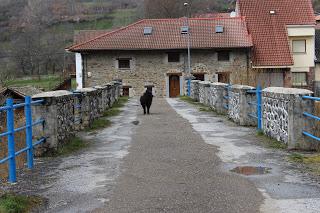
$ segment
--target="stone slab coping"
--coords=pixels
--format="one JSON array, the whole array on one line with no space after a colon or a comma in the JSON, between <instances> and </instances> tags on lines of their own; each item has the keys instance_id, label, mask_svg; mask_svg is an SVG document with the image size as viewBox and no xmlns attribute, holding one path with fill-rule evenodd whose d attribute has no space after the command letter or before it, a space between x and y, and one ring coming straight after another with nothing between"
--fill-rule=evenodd
<instances>
[{"instance_id":1,"label":"stone slab coping","mask_svg":"<svg viewBox=\"0 0 320 213\"><path fill-rule=\"evenodd\" d=\"M81 88L83 89L78 89L74 92L80 92L84 93L96 91L96 89L94 88Z\"/></svg>"},{"instance_id":2,"label":"stone slab coping","mask_svg":"<svg viewBox=\"0 0 320 213\"><path fill-rule=\"evenodd\" d=\"M200 81L199 84L208 85L211 83L208 81Z\"/></svg>"},{"instance_id":3,"label":"stone slab coping","mask_svg":"<svg viewBox=\"0 0 320 213\"><path fill-rule=\"evenodd\" d=\"M276 87L268 87L270 88L266 88L261 91L265 92L281 94L290 94L297 95L301 94L302 95L309 94L313 94L313 92L309 90L305 89L292 88Z\"/></svg>"},{"instance_id":4,"label":"stone slab coping","mask_svg":"<svg viewBox=\"0 0 320 213\"><path fill-rule=\"evenodd\" d=\"M213 82L209 84L212 86L226 86L229 84L218 82Z\"/></svg>"},{"instance_id":5,"label":"stone slab coping","mask_svg":"<svg viewBox=\"0 0 320 213\"><path fill-rule=\"evenodd\" d=\"M57 91L52 91L40 93L33 96L31 97L34 98L43 98L58 97L66 96L74 94L72 92L65 90L59 90Z\"/></svg>"},{"instance_id":6,"label":"stone slab coping","mask_svg":"<svg viewBox=\"0 0 320 213\"><path fill-rule=\"evenodd\" d=\"M95 86L92 88L97 89L104 89L108 87L106 86Z\"/></svg>"},{"instance_id":7,"label":"stone slab coping","mask_svg":"<svg viewBox=\"0 0 320 213\"><path fill-rule=\"evenodd\" d=\"M231 88L234 89L246 89L250 90L251 89L256 89L254 87L246 85L232 85Z\"/></svg>"}]
</instances>

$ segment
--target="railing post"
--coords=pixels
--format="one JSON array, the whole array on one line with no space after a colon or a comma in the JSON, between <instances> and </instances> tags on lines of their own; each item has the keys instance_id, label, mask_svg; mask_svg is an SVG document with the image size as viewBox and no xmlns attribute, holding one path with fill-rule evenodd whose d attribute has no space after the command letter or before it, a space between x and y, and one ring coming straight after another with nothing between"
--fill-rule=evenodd
<instances>
[{"instance_id":1,"label":"railing post","mask_svg":"<svg viewBox=\"0 0 320 213\"><path fill-rule=\"evenodd\" d=\"M28 149L27 152L27 165L29 169L32 169L33 167L33 151L32 132L32 119L31 102L31 98L30 96L26 96L25 99L25 108L26 126L26 144Z\"/></svg>"},{"instance_id":2,"label":"railing post","mask_svg":"<svg viewBox=\"0 0 320 213\"><path fill-rule=\"evenodd\" d=\"M257 111L258 125L257 123L258 127L258 130L262 130L262 96L261 98L262 94L261 87L259 84L256 89L257 105Z\"/></svg>"},{"instance_id":3,"label":"railing post","mask_svg":"<svg viewBox=\"0 0 320 213\"><path fill-rule=\"evenodd\" d=\"M13 99L10 98L6 100L6 104L8 108L7 111L7 131L9 132L8 139L8 152L9 162L8 160L9 168L9 182L13 183L16 182L16 168L15 151L14 132L14 116L13 103Z\"/></svg>"},{"instance_id":4,"label":"railing post","mask_svg":"<svg viewBox=\"0 0 320 213\"><path fill-rule=\"evenodd\" d=\"M190 98L191 94L191 79L189 78L187 82L188 92L189 93L187 93Z\"/></svg>"}]
</instances>

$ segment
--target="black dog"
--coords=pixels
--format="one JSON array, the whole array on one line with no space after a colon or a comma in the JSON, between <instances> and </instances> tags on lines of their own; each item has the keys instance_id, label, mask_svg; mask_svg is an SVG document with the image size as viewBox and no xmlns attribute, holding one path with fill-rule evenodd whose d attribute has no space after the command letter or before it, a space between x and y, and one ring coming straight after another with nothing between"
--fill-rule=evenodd
<instances>
[{"instance_id":1,"label":"black dog","mask_svg":"<svg viewBox=\"0 0 320 213\"><path fill-rule=\"evenodd\" d=\"M144 114L150 114L150 109L152 102L153 97L152 93L152 89L148 88L145 93L144 93L142 97L141 95L140 102L142 107L144 111Z\"/></svg>"}]
</instances>

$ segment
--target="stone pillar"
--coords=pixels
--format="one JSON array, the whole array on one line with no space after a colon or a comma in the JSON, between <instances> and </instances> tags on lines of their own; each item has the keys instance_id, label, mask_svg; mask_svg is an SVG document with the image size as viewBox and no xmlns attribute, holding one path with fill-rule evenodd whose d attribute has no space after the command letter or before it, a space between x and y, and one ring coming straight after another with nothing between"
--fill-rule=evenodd
<instances>
[{"instance_id":1,"label":"stone pillar","mask_svg":"<svg viewBox=\"0 0 320 213\"><path fill-rule=\"evenodd\" d=\"M44 100L44 103L40 105L35 105L32 107L33 111L33 118L42 118L46 121L43 126L34 126L33 136L34 140L40 139L42 136L48 137L43 145L38 146L36 151L36 155L40 155L52 149L57 149L61 145L68 142L75 134L74 123L74 97L72 92L66 91L60 90L62 91L56 91L41 93L36 95L32 97L34 101L40 99Z\"/></svg>"},{"instance_id":2,"label":"stone pillar","mask_svg":"<svg viewBox=\"0 0 320 213\"><path fill-rule=\"evenodd\" d=\"M202 81L200 81L199 84L199 102L205 104L205 105L209 105L209 101L208 100L209 96L208 93L210 85L210 82Z\"/></svg>"},{"instance_id":3,"label":"stone pillar","mask_svg":"<svg viewBox=\"0 0 320 213\"><path fill-rule=\"evenodd\" d=\"M253 124L257 123L253 121L257 119L253 119L248 115L251 111L250 109L251 107L256 108L256 106L251 106L247 103L252 100L251 99L252 93L251 95L246 92L250 90L254 89L254 87L243 85L234 85L230 88L229 97L229 102L228 107L229 105L228 113L229 117L236 123L245 126L255 125ZM255 100L251 102L256 102L256 100Z\"/></svg>"},{"instance_id":4,"label":"stone pillar","mask_svg":"<svg viewBox=\"0 0 320 213\"><path fill-rule=\"evenodd\" d=\"M98 100L99 115L100 115L104 112L106 108L104 103L103 94L104 87L100 86L94 86L96 87L92 87L97 90L96 93L97 91L96 97Z\"/></svg>"},{"instance_id":5,"label":"stone pillar","mask_svg":"<svg viewBox=\"0 0 320 213\"><path fill-rule=\"evenodd\" d=\"M201 81L197 80L192 80L191 82L191 86L190 97L195 100L198 101L199 101L199 82Z\"/></svg>"},{"instance_id":6,"label":"stone pillar","mask_svg":"<svg viewBox=\"0 0 320 213\"><path fill-rule=\"evenodd\" d=\"M227 114L227 109L225 109L224 104L228 104L228 101L224 99L225 98L223 97L228 95L227 90L226 88L227 84L217 82L215 83L210 83L209 96L209 106L218 113L221 114Z\"/></svg>"},{"instance_id":7,"label":"stone pillar","mask_svg":"<svg viewBox=\"0 0 320 213\"><path fill-rule=\"evenodd\" d=\"M100 113L99 104L99 99L97 98L97 94L98 94L97 90L93 88L85 88L77 90L76 89L75 93L82 94L76 97L81 97L81 112L82 128L90 126L94 120L100 116L99 111Z\"/></svg>"},{"instance_id":8,"label":"stone pillar","mask_svg":"<svg viewBox=\"0 0 320 213\"><path fill-rule=\"evenodd\" d=\"M291 88L270 87L263 90L262 95L262 104L263 102L262 111L263 117L262 121L263 125L263 132L270 137L274 138L279 141L287 144L289 149L310 149L314 146L310 139L303 136L302 131L306 128L306 124L312 125L312 120L307 118L303 116L303 112L306 111L312 112L314 108L314 104L312 101L304 100L303 101L302 96L308 95L312 95L313 92L308 90Z\"/></svg>"}]
</instances>

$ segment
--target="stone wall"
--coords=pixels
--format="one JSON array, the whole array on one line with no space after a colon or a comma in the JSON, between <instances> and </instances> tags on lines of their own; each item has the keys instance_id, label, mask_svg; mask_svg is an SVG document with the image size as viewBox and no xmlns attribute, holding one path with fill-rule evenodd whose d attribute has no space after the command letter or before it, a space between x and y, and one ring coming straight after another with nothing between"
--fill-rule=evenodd
<instances>
[{"instance_id":1,"label":"stone wall","mask_svg":"<svg viewBox=\"0 0 320 213\"><path fill-rule=\"evenodd\" d=\"M44 104L33 106L33 118L43 118L46 123L42 126L38 126L34 128L34 138L39 139L42 137L47 137L46 142L37 148L37 154L40 155L45 152L52 149L55 150L61 145L68 142L75 134L75 132L91 125L95 119L99 118L107 108L109 108L119 98L121 85L119 83L113 82L113 83L103 86L95 88L84 88L73 93L68 91L57 91L41 93L33 96L33 100L44 99Z\"/></svg>"},{"instance_id":2,"label":"stone wall","mask_svg":"<svg viewBox=\"0 0 320 213\"><path fill-rule=\"evenodd\" d=\"M315 108L314 101L303 99L302 96L312 96L312 91L303 89L275 87L271 87L263 90L261 94L262 104L261 108L262 116L262 131L268 136L288 145L288 149L320 150L320 145L312 139L303 135L302 132L304 130L312 134L317 135L315 131L315 120L306 118L302 112L308 112L315 115ZM257 115L257 97L253 87L242 85L233 85L228 88L226 84L195 81L192 81L191 88L191 98L192 98L210 107L217 112L221 114L225 114L237 124L245 126L257 126L257 118L252 117ZM228 105L228 111L222 106Z\"/></svg>"},{"instance_id":3,"label":"stone wall","mask_svg":"<svg viewBox=\"0 0 320 213\"><path fill-rule=\"evenodd\" d=\"M161 97L166 96L167 85L166 78L168 73L176 73L182 75L184 77L187 70L187 57L186 52L181 51L180 58L180 62L174 63L169 63L167 57L167 51L107 51L109 52L92 53L83 55L84 60L85 86L88 87L102 85L115 79L121 79L124 86L132 86L132 92L138 96L143 93L145 85L154 85L154 91L156 96ZM213 50L192 50L192 72L206 74L209 81L217 81L216 73L221 72L231 72L231 81L237 80L236 75L247 73L247 59L245 50L232 50L230 54L230 61L218 61L217 56L217 52ZM131 69L118 69L117 58L131 58ZM185 84L181 87L184 88Z\"/></svg>"}]
</instances>

